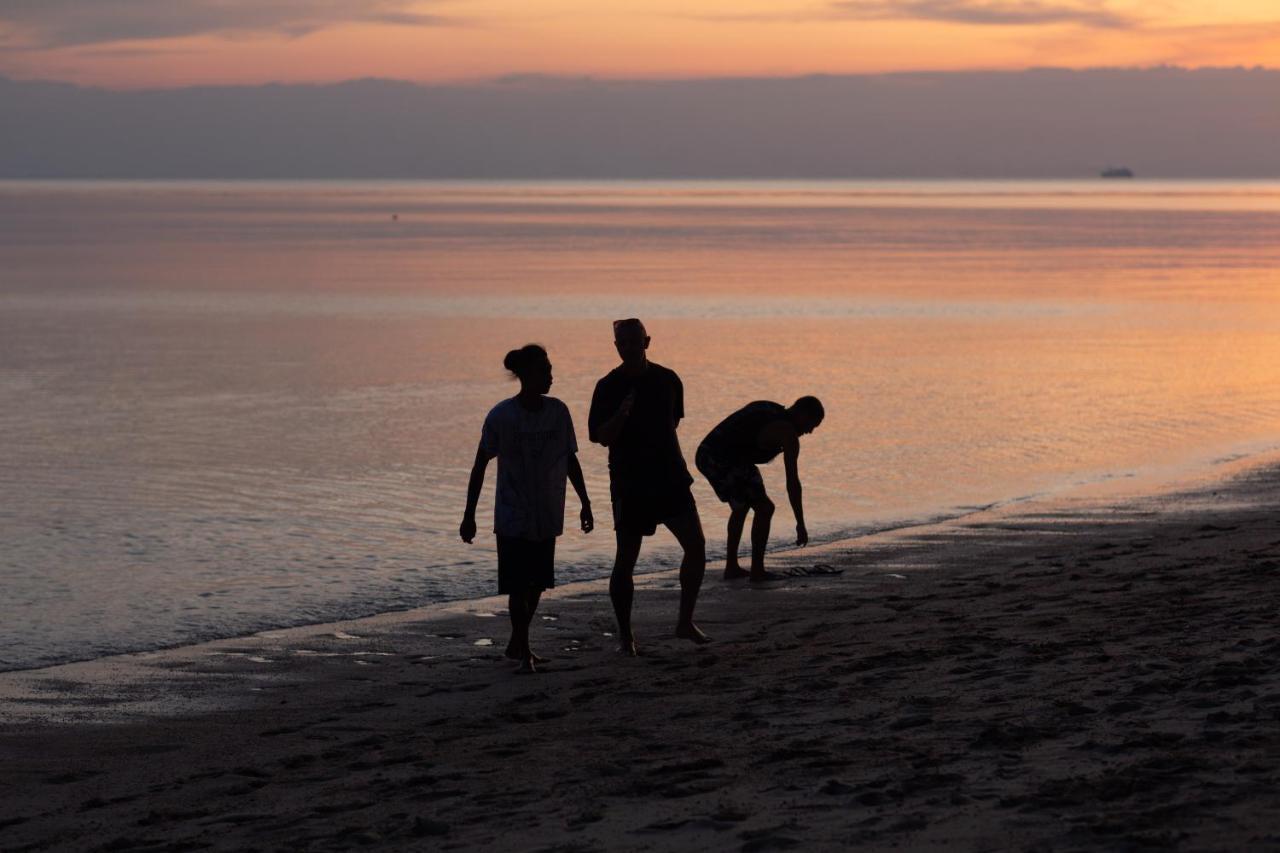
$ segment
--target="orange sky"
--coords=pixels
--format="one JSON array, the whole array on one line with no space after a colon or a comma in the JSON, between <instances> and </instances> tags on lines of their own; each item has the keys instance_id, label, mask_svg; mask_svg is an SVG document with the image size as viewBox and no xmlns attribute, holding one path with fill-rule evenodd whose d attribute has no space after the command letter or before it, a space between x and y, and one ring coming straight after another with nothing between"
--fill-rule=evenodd
<instances>
[{"instance_id":1,"label":"orange sky","mask_svg":"<svg viewBox=\"0 0 1280 853\"><path fill-rule=\"evenodd\" d=\"M1280 65L1280 7L1272 0L740 0L98 0L42 0L14 10L0 4L0 75L56 79L121 88L194 84L326 81L373 76L428 82L472 80L527 73L611 77L765 76L917 70L1014 69L1036 66Z\"/></svg>"}]
</instances>

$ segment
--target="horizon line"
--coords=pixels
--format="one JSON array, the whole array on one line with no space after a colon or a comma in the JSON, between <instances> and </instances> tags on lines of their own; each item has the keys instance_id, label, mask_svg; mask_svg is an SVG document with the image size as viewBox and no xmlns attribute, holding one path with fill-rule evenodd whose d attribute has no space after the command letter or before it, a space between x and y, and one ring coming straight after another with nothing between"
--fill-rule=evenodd
<instances>
[{"instance_id":1,"label":"horizon line","mask_svg":"<svg viewBox=\"0 0 1280 853\"><path fill-rule=\"evenodd\" d=\"M605 76L535 72L512 72L496 76L429 81L372 75L321 80L265 80L258 82L193 83L169 86L156 85L116 86L93 84L40 76L15 76L0 71L0 81L23 84L66 86L85 90L111 92L147 92L210 89L249 89L275 87L324 88L360 83L380 83L402 85L425 89L464 88L529 84L567 84L590 85L703 83L720 82L781 82L829 79L833 80L925 76L1009 76L1039 73L1085 74L1096 73L1203 73L1226 72L1249 73L1280 73L1280 66L1260 65L1214 65L1192 66L1161 63L1152 65L1107 66L1028 66L1021 68L971 68L900 70L873 72L811 72L771 75L758 74L687 76L683 75Z\"/></svg>"}]
</instances>

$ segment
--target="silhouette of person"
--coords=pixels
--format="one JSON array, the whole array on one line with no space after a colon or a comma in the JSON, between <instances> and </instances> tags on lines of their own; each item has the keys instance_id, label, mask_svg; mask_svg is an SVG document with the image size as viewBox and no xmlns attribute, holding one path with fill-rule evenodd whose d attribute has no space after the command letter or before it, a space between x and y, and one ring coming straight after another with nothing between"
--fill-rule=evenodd
<instances>
[{"instance_id":1,"label":"silhouette of person","mask_svg":"<svg viewBox=\"0 0 1280 853\"><path fill-rule=\"evenodd\" d=\"M675 430L684 415L682 382L674 371L646 359L650 339L641 321L633 318L614 322L615 345L622 362L596 384L588 418L590 440L609 448L610 489L616 538L616 555L610 582L610 594L618 624L621 652L632 655L638 654L630 618L634 594L633 571L645 536L655 533L658 523L668 527L684 550L680 573L681 597L675 635L701 644L710 640L693 622L693 613L705 570L705 537L690 486L692 482Z\"/></svg>"},{"instance_id":2,"label":"silhouette of person","mask_svg":"<svg viewBox=\"0 0 1280 853\"><path fill-rule=\"evenodd\" d=\"M803 396L789 407L770 401L752 402L727 417L711 431L699 446L695 456L695 465L711 484L717 496L730 507L726 544L726 563L723 577L727 580L748 577L754 582L779 577L764 569L764 556L775 506L767 495L758 465L772 461L779 453L783 453L788 496L796 519L797 545L802 546L808 543L802 503L802 488L798 473L799 437L810 433L820 425L826 412L817 397ZM748 512L754 512L751 535L751 572L743 571L738 562L738 548Z\"/></svg>"},{"instance_id":3,"label":"silhouette of person","mask_svg":"<svg viewBox=\"0 0 1280 853\"><path fill-rule=\"evenodd\" d=\"M464 516L458 532L463 541L471 544L476 534L475 513L489 460L498 458L494 521L498 556L499 594L507 594L512 634L504 655L520 662L521 672L536 672L536 665L545 661L530 649L529 629L543 590L554 587L554 552L556 539L563 531L566 477L573 487L581 503L580 524L583 533L591 533L594 521L580 465L576 457L577 447L571 416L563 401L546 395L552 385L552 366L544 348L534 343L508 353L503 364L520 382L520 393L495 405L485 418L469 482Z\"/></svg>"}]
</instances>

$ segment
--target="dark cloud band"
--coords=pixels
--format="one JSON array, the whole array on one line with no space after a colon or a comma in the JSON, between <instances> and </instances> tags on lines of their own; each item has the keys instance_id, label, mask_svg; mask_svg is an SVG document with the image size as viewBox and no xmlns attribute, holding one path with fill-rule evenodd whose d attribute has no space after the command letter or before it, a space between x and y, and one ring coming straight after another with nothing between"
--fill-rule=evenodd
<instances>
[{"instance_id":1,"label":"dark cloud band","mask_svg":"<svg viewBox=\"0 0 1280 853\"><path fill-rule=\"evenodd\" d=\"M61 47L218 34L266 33L299 36L344 23L377 23L406 26L440 26L456 23L448 18L413 11L413 0L189 0L0 0L0 44Z\"/></svg>"},{"instance_id":2,"label":"dark cloud band","mask_svg":"<svg viewBox=\"0 0 1280 853\"><path fill-rule=\"evenodd\" d=\"M1014 0L896 0L840 0L829 7L837 16L870 20L926 20L976 25L1024 26L1063 23L1110 29L1133 27L1137 22L1096 3L1019 2Z\"/></svg>"}]
</instances>

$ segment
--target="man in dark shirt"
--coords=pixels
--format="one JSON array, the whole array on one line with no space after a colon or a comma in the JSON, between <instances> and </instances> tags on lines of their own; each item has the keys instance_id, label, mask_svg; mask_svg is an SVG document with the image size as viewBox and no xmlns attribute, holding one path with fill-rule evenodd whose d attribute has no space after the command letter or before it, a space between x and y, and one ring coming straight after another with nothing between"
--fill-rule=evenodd
<instances>
[{"instance_id":1,"label":"man in dark shirt","mask_svg":"<svg viewBox=\"0 0 1280 853\"><path fill-rule=\"evenodd\" d=\"M772 461L779 453L783 453L788 496L796 518L797 545L802 546L808 543L802 503L802 489L798 474L799 437L812 432L822 422L825 412L817 397L804 396L789 407L770 401L753 402L733 413L713 429L699 446L695 458L697 468L710 482L719 498L731 507L727 530L725 580L748 577L755 582L777 577L764 569L764 556L775 506L767 496L758 466ZM738 565L738 548L747 513L753 511L751 568L749 574Z\"/></svg>"},{"instance_id":2,"label":"man in dark shirt","mask_svg":"<svg viewBox=\"0 0 1280 853\"><path fill-rule=\"evenodd\" d=\"M616 556L610 583L610 594L619 628L620 650L634 656L637 652L630 620L634 593L633 573L644 536L653 534L658 524L666 525L684 550L680 572L681 598L676 635L702 644L709 640L693 623L693 612L705 569L705 538L690 487L692 483L675 431L683 415L683 386L676 373L646 359L650 339L638 318L614 322L615 346L623 362L595 385L588 421L590 439L609 448L610 485L616 540Z\"/></svg>"}]
</instances>

